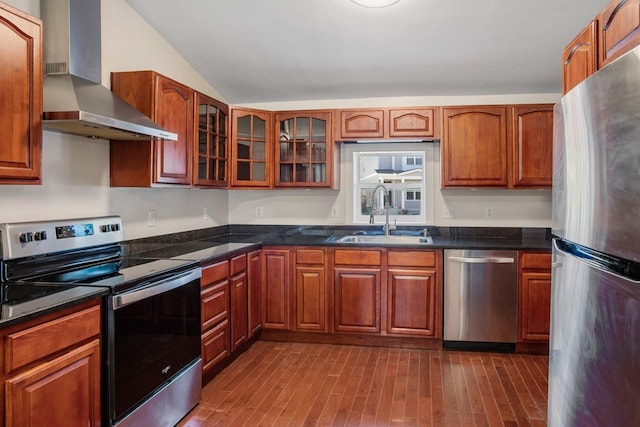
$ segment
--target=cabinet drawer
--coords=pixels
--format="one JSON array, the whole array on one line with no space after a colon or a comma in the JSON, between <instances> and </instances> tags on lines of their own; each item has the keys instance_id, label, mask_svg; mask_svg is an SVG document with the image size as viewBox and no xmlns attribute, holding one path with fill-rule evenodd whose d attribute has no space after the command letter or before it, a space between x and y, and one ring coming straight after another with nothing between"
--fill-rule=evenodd
<instances>
[{"instance_id":1,"label":"cabinet drawer","mask_svg":"<svg viewBox=\"0 0 640 427\"><path fill-rule=\"evenodd\" d=\"M208 266L207 266L202 269L202 274L201 285L204 289L204 287L222 280L227 278L229 274L229 261L224 261Z\"/></svg>"},{"instance_id":2,"label":"cabinet drawer","mask_svg":"<svg viewBox=\"0 0 640 427\"><path fill-rule=\"evenodd\" d=\"M203 371L207 371L230 354L230 329L228 320L225 320L224 322L202 335L202 351Z\"/></svg>"},{"instance_id":3,"label":"cabinet drawer","mask_svg":"<svg viewBox=\"0 0 640 427\"><path fill-rule=\"evenodd\" d=\"M339 249L335 249L335 264L358 265L381 265L381 251L377 250L361 250Z\"/></svg>"},{"instance_id":4,"label":"cabinet drawer","mask_svg":"<svg viewBox=\"0 0 640 427\"><path fill-rule=\"evenodd\" d=\"M436 255L435 251L404 251L390 250L388 253L388 265L391 266L418 267L435 267L436 263Z\"/></svg>"},{"instance_id":5,"label":"cabinet drawer","mask_svg":"<svg viewBox=\"0 0 640 427\"><path fill-rule=\"evenodd\" d=\"M325 251L322 249L297 249L296 254L296 264L315 264L324 265L324 257Z\"/></svg>"},{"instance_id":6,"label":"cabinet drawer","mask_svg":"<svg viewBox=\"0 0 640 427\"><path fill-rule=\"evenodd\" d=\"M246 260L246 254L242 254L231 259L230 270L230 275L233 276L242 272L246 270L247 261Z\"/></svg>"},{"instance_id":7,"label":"cabinet drawer","mask_svg":"<svg viewBox=\"0 0 640 427\"><path fill-rule=\"evenodd\" d=\"M5 368L7 372L28 364L100 334L101 319L99 306L95 306L25 330L6 336Z\"/></svg>"},{"instance_id":8,"label":"cabinet drawer","mask_svg":"<svg viewBox=\"0 0 640 427\"><path fill-rule=\"evenodd\" d=\"M540 253L532 252L526 252L521 254L520 265L521 269L527 269L550 270L551 268L551 254L547 253L539 252Z\"/></svg>"},{"instance_id":9,"label":"cabinet drawer","mask_svg":"<svg viewBox=\"0 0 640 427\"><path fill-rule=\"evenodd\" d=\"M209 329L212 326L228 317L229 303L229 286L228 281L225 281L202 290L201 294L202 306L202 331Z\"/></svg>"}]
</instances>

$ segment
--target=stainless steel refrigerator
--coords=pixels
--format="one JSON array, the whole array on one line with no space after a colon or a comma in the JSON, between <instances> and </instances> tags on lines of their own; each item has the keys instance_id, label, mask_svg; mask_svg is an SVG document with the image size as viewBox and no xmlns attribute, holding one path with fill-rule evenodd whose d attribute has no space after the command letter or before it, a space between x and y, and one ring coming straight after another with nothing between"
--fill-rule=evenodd
<instances>
[{"instance_id":1,"label":"stainless steel refrigerator","mask_svg":"<svg viewBox=\"0 0 640 427\"><path fill-rule=\"evenodd\" d=\"M556 106L554 129L553 228L553 256L548 426L640 426L640 46L606 66L566 94Z\"/></svg>"}]
</instances>

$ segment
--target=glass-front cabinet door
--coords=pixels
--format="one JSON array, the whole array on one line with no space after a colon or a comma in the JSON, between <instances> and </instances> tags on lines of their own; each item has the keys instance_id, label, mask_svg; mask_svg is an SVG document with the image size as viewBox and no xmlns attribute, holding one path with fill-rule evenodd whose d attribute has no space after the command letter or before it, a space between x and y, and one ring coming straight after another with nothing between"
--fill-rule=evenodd
<instances>
[{"instance_id":1,"label":"glass-front cabinet door","mask_svg":"<svg viewBox=\"0 0 640 427\"><path fill-rule=\"evenodd\" d=\"M232 148L231 156L232 162L231 181L232 187L270 187L272 182L271 175L272 149L273 139L272 122L273 118L272 113L266 111L243 109L232 109Z\"/></svg>"},{"instance_id":2,"label":"glass-front cabinet door","mask_svg":"<svg viewBox=\"0 0 640 427\"><path fill-rule=\"evenodd\" d=\"M196 163L193 168L193 184L197 186L216 187L228 187L228 106L212 98L198 93L196 98L197 104L197 128L195 156Z\"/></svg>"},{"instance_id":3,"label":"glass-front cabinet door","mask_svg":"<svg viewBox=\"0 0 640 427\"><path fill-rule=\"evenodd\" d=\"M331 112L309 112L300 111L292 112L275 113L275 122L278 127L278 140L275 155L275 186L312 187L327 187L331 185L332 138L331 133L332 126L331 122L332 116Z\"/></svg>"}]
</instances>

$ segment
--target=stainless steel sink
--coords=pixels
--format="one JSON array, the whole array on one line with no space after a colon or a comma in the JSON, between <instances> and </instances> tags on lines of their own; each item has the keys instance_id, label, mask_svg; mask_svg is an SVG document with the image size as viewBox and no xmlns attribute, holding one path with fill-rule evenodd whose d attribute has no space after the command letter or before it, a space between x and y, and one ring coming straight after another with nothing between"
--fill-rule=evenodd
<instances>
[{"instance_id":1,"label":"stainless steel sink","mask_svg":"<svg viewBox=\"0 0 640 427\"><path fill-rule=\"evenodd\" d=\"M429 245L433 244L432 236L418 236L396 235L347 235L336 240L337 243L374 244L387 244L410 245L414 245L418 244L425 245Z\"/></svg>"}]
</instances>

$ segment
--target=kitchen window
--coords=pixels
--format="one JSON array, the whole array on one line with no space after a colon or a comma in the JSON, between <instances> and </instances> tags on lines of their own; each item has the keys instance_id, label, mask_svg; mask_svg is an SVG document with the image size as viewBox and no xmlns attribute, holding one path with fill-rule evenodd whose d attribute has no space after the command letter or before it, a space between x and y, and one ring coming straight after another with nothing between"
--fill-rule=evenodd
<instances>
[{"instance_id":1,"label":"kitchen window","mask_svg":"<svg viewBox=\"0 0 640 427\"><path fill-rule=\"evenodd\" d=\"M374 152L353 152L354 206L354 223L369 223L372 214L376 224L383 224L385 220L384 204L385 200L383 193L387 192L387 198L390 222L400 224L424 224L426 220L426 203L422 196L425 191L426 180L425 167L425 152L419 151L399 151L387 152L378 151Z\"/></svg>"}]
</instances>

